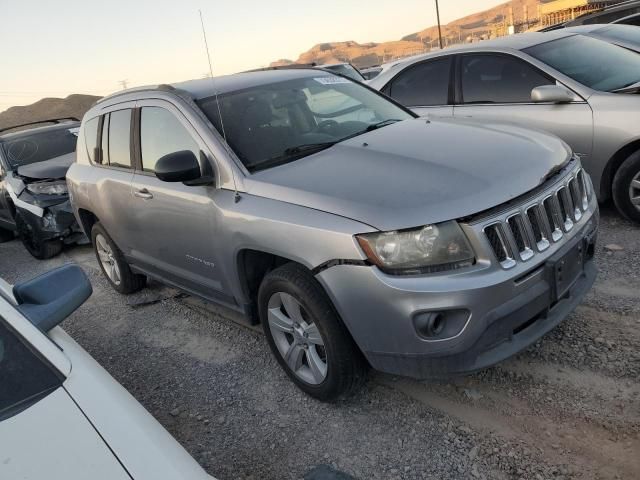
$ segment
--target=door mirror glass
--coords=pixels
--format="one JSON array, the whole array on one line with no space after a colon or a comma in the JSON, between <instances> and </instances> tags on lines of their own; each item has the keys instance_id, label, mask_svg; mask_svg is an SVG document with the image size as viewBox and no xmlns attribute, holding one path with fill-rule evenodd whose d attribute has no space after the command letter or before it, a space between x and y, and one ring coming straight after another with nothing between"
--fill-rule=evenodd
<instances>
[{"instance_id":1,"label":"door mirror glass","mask_svg":"<svg viewBox=\"0 0 640 480\"><path fill-rule=\"evenodd\" d=\"M574 94L566 88L558 85L545 85L533 88L531 92L531 98L534 103L568 103L574 101Z\"/></svg>"},{"instance_id":2,"label":"door mirror glass","mask_svg":"<svg viewBox=\"0 0 640 480\"><path fill-rule=\"evenodd\" d=\"M167 182L188 182L200 179L202 174L199 162L194 153L189 149L170 153L158 159L155 165L155 175L161 180Z\"/></svg>"}]
</instances>

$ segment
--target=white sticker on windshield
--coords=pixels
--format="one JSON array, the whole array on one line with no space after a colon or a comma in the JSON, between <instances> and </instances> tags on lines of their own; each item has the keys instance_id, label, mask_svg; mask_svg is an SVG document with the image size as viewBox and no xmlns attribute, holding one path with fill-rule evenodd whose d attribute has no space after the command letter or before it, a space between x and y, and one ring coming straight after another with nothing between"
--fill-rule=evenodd
<instances>
[{"instance_id":1,"label":"white sticker on windshield","mask_svg":"<svg viewBox=\"0 0 640 480\"><path fill-rule=\"evenodd\" d=\"M324 85L345 84L353 83L351 81L345 78L337 76L327 76L325 77L320 77L314 78L314 80Z\"/></svg>"}]
</instances>

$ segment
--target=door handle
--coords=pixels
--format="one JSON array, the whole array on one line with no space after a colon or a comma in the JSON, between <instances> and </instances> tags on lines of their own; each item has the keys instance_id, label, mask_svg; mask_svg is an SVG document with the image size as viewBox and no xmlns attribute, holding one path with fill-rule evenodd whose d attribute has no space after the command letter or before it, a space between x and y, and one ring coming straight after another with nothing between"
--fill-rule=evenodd
<instances>
[{"instance_id":1,"label":"door handle","mask_svg":"<svg viewBox=\"0 0 640 480\"><path fill-rule=\"evenodd\" d=\"M153 198L153 194L149 192L146 188L145 188L138 190L134 191L134 196L144 199L151 199Z\"/></svg>"}]
</instances>

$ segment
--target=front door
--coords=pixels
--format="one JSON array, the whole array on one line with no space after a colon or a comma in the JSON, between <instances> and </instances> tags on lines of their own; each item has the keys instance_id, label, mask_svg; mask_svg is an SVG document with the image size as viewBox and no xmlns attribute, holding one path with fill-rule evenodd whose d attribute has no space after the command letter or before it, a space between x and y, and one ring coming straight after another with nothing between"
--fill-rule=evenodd
<instances>
[{"instance_id":1,"label":"front door","mask_svg":"<svg viewBox=\"0 0 640 480\"><path fill-rule=\"evenodd\" d=\"M136 230L132 232L133 246L131 254L135 263L148 272L180 287L210 299L224 302L231 300L223 293L229 291L221 270L218 256L221 249L216 243L218 210L215 199L226 193L213 185L199 186L188 186L180 182L170 183L159 180L154 173L156 161L166 154L190 149L201 161L212 161L202 140L177 108L166 102L148 100L139 102L139 136L140 164L135 173L132 185L132 209Z\"/></svg>"},{"instance_id":2,"label":"front door","mask_svg":"<svg viewBox=\"0 0 640 480\"><path fill-rule=\"evenodd\" d=\"M581 156L590 156L592 149L592 111L589 105L576 94L576 100L570 103L534 103L531 99L531 91L538 86L556 84L557 81L522 59L510 55L498 53L461 54L459 61L457 91L457 102L454 108L454 116L461 118L469 117L484 123L492 122L512 124L543 130L555 134L565 141L575 153Z\"/></svg>"}]
</instances>

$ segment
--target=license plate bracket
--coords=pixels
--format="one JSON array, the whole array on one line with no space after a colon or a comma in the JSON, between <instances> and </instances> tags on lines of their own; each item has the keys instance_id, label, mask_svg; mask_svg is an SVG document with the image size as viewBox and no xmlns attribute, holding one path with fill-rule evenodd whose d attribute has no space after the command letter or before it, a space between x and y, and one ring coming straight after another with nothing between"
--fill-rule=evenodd
<instances>
[{"instance_id":1,"label":"license plate bracket","mask_svg":"<svg viewBox=\"0 0 640 480\"><path fill-rule=\"evenodd\" d=\"M584 268L584 263L585 249L584 242L580 241L568 250L560 252L552 257L547 264L550 275L550 283L552 287L552 299L554 302L565 296L568 291L574 284L583 272Z\"/></svg>"}]
</instances>

